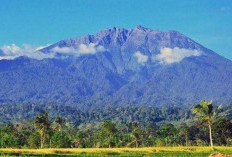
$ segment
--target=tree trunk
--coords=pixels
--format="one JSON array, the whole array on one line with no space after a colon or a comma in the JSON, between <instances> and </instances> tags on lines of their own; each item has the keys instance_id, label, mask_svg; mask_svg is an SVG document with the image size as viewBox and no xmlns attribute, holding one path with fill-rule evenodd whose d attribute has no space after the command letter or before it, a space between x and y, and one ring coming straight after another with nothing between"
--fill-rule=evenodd
<instances>
[{"instance_id":1,"label":"tree trunk","mask_svg":"<svg viewBox=\"0 0 232 157\"><path fill-rule=\"evenodd\" d=\"M2 130L0 128L0 148L2 148Z\"/></svg>"},{"instance_id":2,"label":"tree trunk","mask_svg":"<svg viewBox=\"0 0 232 157\"><path fill-rule=\"evenodd\" d=\"M43 135L41 133L41 142L40 140L41 150L43 147Z\"/></svg>"},{"instance_id":3,"label":"tree trunk","mask_svg":"<svg viewBox=\"0 0 232 157\"><path fill-rule=\"evenodd\" d=\"M112 138L110 134L109 139L109 148L111 148L111 140Z\"/></svg>"},{"instance_id":4,"label":"tree trunk","mask_svg":"<svg viewBox=\"0 0 232 157\"><path fill-rule=\"evenodd\" d=\"M41 133L41 148L43 148L45 142L46 136L44 132L42 135Z\"/></svg>"},{"instance_id":5,"label":"tree trunk","mask_svg":"<svg viewBox=\"0 0 232 157\"><path fill-rule=\"evenodd\" d=\"M213 145L212 132L212 122L210 121L208 123L209 127L209 131L210 145L213 150Z\"/></svg>"},{"instance_id":6,"label":"tree trunk","mask_svg":"<svg viewBox=\"0 0 232 157\"><path fill-rule=\"evenodd\" d=\"M138 141L136 139L135 143L136 141L136 148L138 148Z\"/></svg>"},{"instance_id":7,"label":"tree trunk","mask_svg":"<svg viewBox=\"0 0 232 157\"><path fill-rule=\"evenodd\" d=\"M188 140L187 133L185 137L186 142L186 146L188 146Z\"/></svg>"}]
</instances>

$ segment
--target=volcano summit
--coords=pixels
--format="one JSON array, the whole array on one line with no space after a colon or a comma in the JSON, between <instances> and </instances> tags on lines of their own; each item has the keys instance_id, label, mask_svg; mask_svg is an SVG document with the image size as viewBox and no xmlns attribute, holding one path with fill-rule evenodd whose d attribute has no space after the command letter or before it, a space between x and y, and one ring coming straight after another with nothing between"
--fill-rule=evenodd
<instances>
[{"instance_id":1,"label":"volcano summit","mask_svg":"<svg viewBox=\"0 0 232 157\"><path fill-rule=\"evenodd\" d=\"M208 49L177 31L172 31L164 32L139 26L134 29L114 28L101 31L95 35L87 35L73 39L63 40L49 46L36 51L29 55L26 53L17 54L5 49L0 49L0 101L17 103L26 102L50 102L68 104L78 107L87 106L97 106L116 105L120 106L133 105L159 106L172 105L187 105L194 104L203 99L212 99L217 102L227 104L232 102L232 61L225 58Z\"/></svg>"}]
</instances>

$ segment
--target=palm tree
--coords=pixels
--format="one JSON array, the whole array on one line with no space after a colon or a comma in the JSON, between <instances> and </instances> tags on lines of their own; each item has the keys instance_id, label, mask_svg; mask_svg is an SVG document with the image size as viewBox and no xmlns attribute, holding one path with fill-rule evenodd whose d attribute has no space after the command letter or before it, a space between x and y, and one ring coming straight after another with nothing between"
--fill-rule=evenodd
<instances>
[{"instance_id":1,"label":"palm tree","mask_svg":"<svg viewBox=\"0 0 232 157\"><path fill-rule=\"evenodd\" d=\"M50 122L48 118L48 113L45 111L44 110L41 114L37 115L36 119L35 120L35 127L37 128L40 135L40 142L41 140L40 144L41 148L43 148L45 140L48 134L50 127Z\"/></svg>"},{"instance_id":2,"label":"palm tree","mask_svg":"<svg viewBox=\"0 0 232 157\"><path fill-rule=\"evenodd\" d=\"M138 143L140 138L140 134L139 127L137 122L134 122L133 124L133 128L132 135L134 139L133 143L134 141L135 143L135 147L138 148L139 144Z\"/></svg>"},{"instance_id":3,"label":"palm tree","mask_svg":"<svg viewBox=\"0 0 232 157\"><path fill-rule=\"evenodd\" d=\"M112 141L114 136L117 131L115 123L114 123L110 121L105 121L102 125L102 132L106 135L104 136L108 137L107 139L108 147L111 148Z\"/></svg>"},{"instance_id":4,"label":"palm tree","mask_svg":"<svg viewBox=\"0 0 232 157\"><path fill-rule=\"evenodd\" d=\"M56 130L58 130L60 133L62 131L65 121L64 119L61 118L63 117L57 116L56 121L55 119L56 125L57 123Z\"/></svg>"},{"instance_id":5,"label":"palm tree","mask_svg":"<svg viewBox=\"0 0 232 157\"><path fill-rule=\"evenodd\" d=\"M216 109L214 109L212 100L210 101L202 100L200 104L196 105L192 110L193 113L197 115L197 118L201 120L203 124L204 123L207 123L208 125L209 131L210 145L212 148L213 150L213 143L212 132L212 128L213 120L216 114ZM220 107L219 105L218 109Z\"/></svg>"},{"instance_id":6,"label":"palm tree","mask_svg":"<svg viewBox=\"0 0 232 157\"><path fill-rule=\"evenodd\" d=\"M182 123L179 129L179 133L183 138L184 136L185 142L185 146L188 146L189 130L189 128L186 123Z\"/></svg>"}]
</instances>

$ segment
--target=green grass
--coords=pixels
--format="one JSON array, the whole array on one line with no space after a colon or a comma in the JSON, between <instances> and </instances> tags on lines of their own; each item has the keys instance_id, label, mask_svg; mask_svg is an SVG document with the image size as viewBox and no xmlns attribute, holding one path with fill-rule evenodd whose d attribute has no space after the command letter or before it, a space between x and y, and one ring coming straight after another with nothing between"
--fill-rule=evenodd
<instances>
[{"instance_id":1,"label":"green grass","mask_svg":"<svg viewBox=\"0 0 232 157\"><path fill-rule=\"evenodd\" d=\"M103 156L116 156L127 157L131 156L142 157L146 156L149 157L183 157L208 157L211 153L218 152L225 154L232 154L232 147L215 147L215 151L212 151L210 147L149 147L145 148L62 148L40 149L14 149L8 148L4 149L0 149L0 152L1 156L36 156L53 157L64 156L68 157L79 156L81 157L86 156L93 156L98 157Z\"/></svg>"}]
</instances>

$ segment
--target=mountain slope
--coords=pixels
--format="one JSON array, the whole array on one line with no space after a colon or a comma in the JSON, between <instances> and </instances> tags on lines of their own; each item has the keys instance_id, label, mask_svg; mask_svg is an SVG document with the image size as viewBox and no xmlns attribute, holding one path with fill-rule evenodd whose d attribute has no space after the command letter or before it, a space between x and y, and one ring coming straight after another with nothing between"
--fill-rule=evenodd
<instances>
[{"instance_id":1,"label":"mountain slope","mask_svg":"<svg viewBox=\"0 0 232 157\"><path fill-rule=\"evenodd\" d=\"M45 54L52 54L52 57L47 58L40 60L24 57L20 57L13 60L0 60L0 98L1 102L57 102L77 106L75 107L92 106L119 105L143 105L152 106L175 105L185 105L197 103L202 99L212 99L219 103L232 103L232 62L220 56L214 52L206 48L180 33L176 31L163 32L138 26L134 29L127 30L119 28L107 29L100 32L95 35L88 35L74 39L63 40L39 51Z\"/></svg>"}]
</instances>

